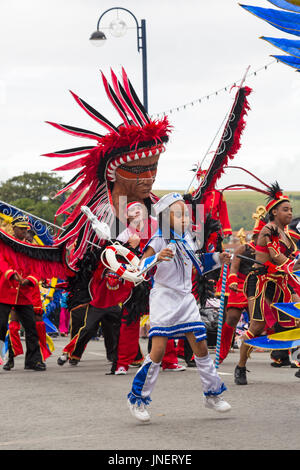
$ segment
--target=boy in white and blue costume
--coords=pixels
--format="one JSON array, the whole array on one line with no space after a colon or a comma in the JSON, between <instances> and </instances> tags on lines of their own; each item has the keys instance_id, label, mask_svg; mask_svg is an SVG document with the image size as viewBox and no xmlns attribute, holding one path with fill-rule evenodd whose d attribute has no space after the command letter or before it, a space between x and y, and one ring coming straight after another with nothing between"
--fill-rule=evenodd
<instances>
[{"instance_id":1,"label":"boy in white and blue costume","mask_svg":"<svg viewBox=\"0 0 300 470\"><path fill-rule=\"evenodd\" d=\"M196 246L190 232L181 230L176 234L174 224L169 231L169 237L165 239L165 230L160 222L160 228L149 241L144 251L152 252L153 256L143 259L141 269L154 262L167 260L167 257L159 259L164 255L167 246L171 247L170 242L176 246L175 256L167 262L158 262L150 295L150 326L149 337L152 337L152 349L134 378L131 391L128 395L128 404L133 415L141 421L149 421L149 416L146 406L152 401L150 396L156 382L160 368L160 362L154 362L153 357L160 357L159 347L163 350L163 340L153 340L157 337L174 338L188 338L194 353L195 360L200 377L205 398L205 406L220 411L228 411L232 407L219 396L227 389L221 380L208 353L206 342L206 329L201 317L195 298L192 293L192 269L194 265L199 273L203 274L221 266L221 258L225 260L226 255L217 253L208 253L201 256L201 261L195 255ZM175 217L180 218L180 211L187 211L182 196L177 193L171 193L160 199L154 206L156 214L160 219L164 218L176 222ZM152 350L156 347L156 351Z\"/></svg>"}]
</instances>

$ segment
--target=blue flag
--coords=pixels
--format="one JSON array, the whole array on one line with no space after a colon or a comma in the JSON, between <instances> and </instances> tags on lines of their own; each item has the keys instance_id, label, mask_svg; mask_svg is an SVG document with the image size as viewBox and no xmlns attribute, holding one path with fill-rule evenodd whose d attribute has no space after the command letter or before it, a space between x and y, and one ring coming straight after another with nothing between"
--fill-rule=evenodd
<instances>
[{"instance_id":1,"label":"blue flag","mask_svg":"<svg viewBox=\"0 0 300 470\"><path fill-rule=\"evenodd\" d=\"M268 42L276 47L293 56L299 57L300 59L300 40L280 39L278 38L266 37L263 36L260 38Z\"/></svg>"},{"instance_id":2,"label":"blue flag","mask_svg":"<svg viewBox=\"0 0 300 470\"><path fill-rule=\"evenodd\" d=\"M298 58L290 56L278 55L273 55L272 57L276 58L276 59L285 64L291 67L298 69L299 72L300 70L300 57Z\"/></svg>"},{"instance_id":3,"label":"blue flag","mask_svg":"<svg viewBox=\"0 0 300 470\"><path fill-rule=\"evenodd\" d=\"M256 16L266 21L271 25L284 32L298 36L300 36L300 14L296 13L292 13L273 9L269 9L258 7L246 5L241 5L243 8Z\"/></svg>"},{"instance_id":4,"label":"blue flag","mask_svg":"<svg viewBox=\"0 0 300 470\"><path fill-rule=\"evenodd\" d=\"M290 302L292 303L274 303L273 306L279 310L294 318L300 319L300 308L298 307L299 303L295 302Z\"/></svg>"},{"instance_id":5,"label":"blue flag","mask_svg":"<svg viewBox=\"0 0 300 470\"><path fill-rule=\"evenodd\" d=\"M287 0L268 0L268 1L276 6L285 10L296 12L299 12L300 14L300 6L298 6L292 3Z\"/></svg>"},{"instance_id":6,"label":"blue flag","mask_svg":"<svg viewBox=\"0 0 300 470\"><path fill-rule=\"evenodd\" d=\"M299 346L300 346L300 340L297 340L283 341L271 339L270 340L268 336L260 336L262 337L257 337L252 339L246 340L245 339L245 343L251 346L264 349L280 350L287 349L295 348Z\"/></svg>"}]
</instances>

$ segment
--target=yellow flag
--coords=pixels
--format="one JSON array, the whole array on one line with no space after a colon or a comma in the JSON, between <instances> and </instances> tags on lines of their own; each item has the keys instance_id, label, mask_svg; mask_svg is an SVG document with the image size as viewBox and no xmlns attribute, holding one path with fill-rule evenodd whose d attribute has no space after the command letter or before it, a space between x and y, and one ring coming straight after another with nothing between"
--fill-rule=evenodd
<instances>
[{"instance_id":1,"label":"yellow flag","mask_svg":"<svg viewBox=\"0 0 300 470\"><path fill-rule=\"evenodd\" d=\"M287 341L300 340L300 328L295 329L277 333L271 335L268 335L268 339L273 340L283 341Z\"/></svg>"}]
</instances>

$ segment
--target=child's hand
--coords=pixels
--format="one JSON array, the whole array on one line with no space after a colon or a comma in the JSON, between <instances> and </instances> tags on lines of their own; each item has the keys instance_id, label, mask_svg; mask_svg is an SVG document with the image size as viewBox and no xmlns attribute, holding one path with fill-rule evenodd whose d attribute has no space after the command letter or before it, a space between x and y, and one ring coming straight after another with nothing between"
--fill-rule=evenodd
<instances>
[{"instance_id":1,"label":"child's hand","mask_svg":"<svg viewBox=\"0 0 300 470\"><path fill-rule=\"evenodd\" d=\"M129 245L133 248L135 248L140 244L140 240L141 240L139 236L137 234L133 234L128 240Z\"/></svg>"},{"instance_id":2,"label":"child's hand","mask_svg":"<svg viewBox=\"0 0 300 470\"><path fill-rule=\"evenodd\" d=\"M231 254L227 252L223 252L219 254L220 259L220 263L223 264L229 264L231 260Z\"/></svg>"},{"instance_id":3,"label":"child's hand","mask_svg":"<svg viewBox=\"0 0 300 470\"><path fill-rule=\"evenodd\" d=\"M158 255L158 260L161 261L170 261L170 259L174 257L174 255L173 251L168 248L165 248L161 250Z\"/></svg>"}]
</instances>

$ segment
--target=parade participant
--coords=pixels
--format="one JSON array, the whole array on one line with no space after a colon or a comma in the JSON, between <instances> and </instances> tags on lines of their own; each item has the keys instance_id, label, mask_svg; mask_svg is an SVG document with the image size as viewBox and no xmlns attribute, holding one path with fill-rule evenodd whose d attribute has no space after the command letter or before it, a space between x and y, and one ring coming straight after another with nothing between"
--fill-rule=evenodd
<instances>
[{"instance_id":1,"label":"parade participant","mask_svg":"<svg viewBox=\"0 0 300 470\"><path fill-rule=\"evenodd\" d=\"M44 371L46 366L42 359L36 325L36 320L33 305L35 302L36 287L38 286L38 281L35 276L24 272L20 269L17 271L15 267L15 262L8 248L4 245L0 255L0 291L1 295L0 314L0 338L3 342L5 339L9 315L13 308L21 321L25 332L26 351L25 360L25 369L32 369L38 371ZM20 215L14 218L12 223L15 240L16 242L25 240L26 234L29 227L28 218Z\"/></svg>"},{"instance_id":2,"label":"parade participant","mask_svg":"<svg viewBox=\"0 0 300 470\"><path fill-rule=\"evenodd\" d=\"M39 339L40 350L43 362L52 354L47 344L46 328L43 319L43 308L39 283L36 283L33 289L32 294L33 307L35 313L36 327ZM8 353L9 351L8 359L2 369L9 370L14 367L14 357L23 354L23 349L19 334L21 327L18 315L13 307L10 313L10 319L8 327L9 338L8 339ZM37 244L34 239L35 231L31 229L30 224L25 236L25 241L30 244Z\"/></svg>"},{"instance_id":3,"label":"parade participant","mask_svg":"<svg viewBox=\"0 0 300 470\"><path fill-rule=\"evenodd\" d=\"M8 359L2 368L5 370L11 370L14 366L14 357L23 354L23 349L19 333L21 328L20 319L16 311L15 307L13 307L10 314L8 329ZM38 334L40 351L43 363L52 354L48 346L47 341L46 329L45 324L42 318L43 312L43 308L42 304L39 284L36 284L32 291L32 295L33 309L35 314L36 328Z\"/></svg>"},{"instance_id":4,"label":"parade participant","mask_svg":"<svg viewBox=\"0 0 300 470\"><path fill-rule=\"evenodd\" d=\"M157 199L151 192L157 171L157 167L160 156L165 150L170 127L166 117L160 120L151 120L138 98L123 68L121 82L111 70L112 86L102 73L103 83L107 96L122 119L122 124L116 126L76 95L72 94L78 104L108 132L104 135L71 126L51 123L54 127L76 136L91 138L96 144L92 146L81 147L47 154L48 157L80 156L77 160L61 167L57 170L68 170L81 167L79 173L57 193L62 194L70 189L74 189L59 209L56 215L65 213L66 219L63 225L64 229L55 240L55 246L74 247L69 257L69 266L75 271L70 283L71 288L68 302L71 315L71 323L73 331L75 315L77 333L83 324L86 307L90 300L88 285L98 264L97 251L91 244L103 246L103 240L98 239L85 214L81 212L81 205L87 205L100 222L105 222L110 226L113 241L128 226L124 211L127 204L136 201L145 205L149 218L152 205ZM112 323L104 325L105 337L112 350L116 343Z\"/></svg>"},{"instance_id":5,"label":"parade participant","mask_svg":"<svg viewBox=\"0 0 300 470\"><path fill-rule=\"evenodd\" d=\"M123 312L119 336L118 351L118 357L116 366L115 375L126 375L129 365L133 363L138 353L139 347L140 317L148 312L148 300L145 304L145 299L141 299L139 312L136 319L131 317L127 309L126 302ZM126 207L127 218L129 223L127 227L116 239L126 244L132 249L138 249L138 255L141 256L142 251L152 234L154 234L157 228L157 220L153 217L148 218L145 206L138 202L131 202ZM162 362L162 367L164 371L181 371L186 370L184 366L178 364L177 356L174 341L169 340L167 346ZM142 357L140 363L145 359ZM148 298L149 292L146 293ZM146 307L147 311L143 312Z\"/></svg>"},{"instance_id":6,"label":"parade participant","mask_svg":"<svg viewBox=\"0 0 300 470\"><path fill-rule=\"evenodd\" d=\"M266 207L270 221L263 227L258 236L256 247L256 262L265 263L265 267L255 263L245 282L245 291L248 298L250 321L250 326L244 337L249 339L262 334L265 328L279 331L277 327L284 328L295 327L295 320L277 309L271 305L277 302L284 302L299 301L300 297L295 294L294 289L289 285L290 274L293 264L295 245L284 228L292 221L292 208L288 197L283 194L277 182L268 188L269 201ZM240 349L240 360L235 369L235 384L240 385L247 385L246 365L250 350L250 346L243 342Z\"/></svg>"},{"instance_id":7,"label":"parade participant","mask_svg":"<svg viewBox=\"0 0 300 470\"><path fill-rule=\"evenodd\" d=\"M58 358L58 365L63 365L69 359L71 360L70 364L75 365L80 361L83 353L88 343L95 335L101 321L105 317L112 322L121 322L122 308L125 301L130 297L133 285L132 283L123 279L116 273L107 269L100 260L89 284L89 288L91 300L87 306L85 312L84 321L83 325L64 349L63 355Z\"/></svg>"},{"instance_id":8,"label":"parade participant","mask_svg":"<svg viewBox=\"0 0 300 470\"><path fill-rule=\"evenodd\" d=\"M255 259L255 250L254 245L256 236L254 236L251 242L238 247L234 253L230 268L230 273L228 277L228 281L229 294L227 300L225 321L222 327L220 354L219 364L221 364L227 356L230 350L232 343L236 327L240 319L243 310L247 308L248 304L248 298L244 295L243 290L245 280L251 268L249 261L245 261L239 258L238 255L246 256L249 258Z\"/></svg>"},{"instance_id":9,"label":"parade participant","mask_svg":"<svg viewBox=\"0 0 300 470\"><path fill-rule=\"evenodd\" d=\"M96 145L69 149L45 155L49 157L79 156L79 158L55 170L59 171L80 169L76 176L69 181L58 193L59 196L72 188L73 192L67 197L55 215L66 214L66 219L63 225L64 230L55 239L55 246L64 245L68 248L74 246L69 258L69 266L78 272L77 262L82 259L87 250L89 243L101 243L86 216L81 210L82 205L88 206L99 221L107 223L111 229L112 239L116 239L120 232L126 229L126 218L124 209L128 203L135 201L144 203L150 215L151 205L157 199L151 192L156 175L158 163L160 156L165 150L165 144L169 141L170 126L166 116L160 120L151 120L131 84L124 69L122 69L122 83L118 79L115 73L111 71L112 86L108 82L103 73L102 80L106 93L114 108L122 119L122 124L117 127L73 92L72 95L81 108L99 124L108 131L105 135L61 124L49 123L55 127L72 135L89 138L96 141Z\"/></svg>"},{"instance_id":10,"label":"parade participant","mask_svg":"<svg viewBox=\"0 0 300 470\"><path fill-rule=\"evenodd\" d=\"M126 308L126 302L123 309L121 321L117 333L118 341L116 361L112 368L111 373L115 375L126 375L130 364L134 362L139 352L141 352L139 345L139 336L140 318L143 313L142 311L146 304L144 299L140 298L138 302L139 306L137 311L132 315ZM143 248L156 227L156 221L150 214L149 218L145 205L138 201L133 201L126 205L125 211L127 223L127 227L118 235L117 240L121 242L139 256ZM149 293L145 290L144 294L148 297ZM150 221L150 227L147 225ZM142 362L144 358L141 356Z\"/></svg>"},{"instance_id":11,"label":"parade participant","mask_svg":"<svg viewBox=\"0 0 300 470\"><path fill-rule=\"evenodd\" d=\"M219 269L210 272L205 275L200 275L193 265L192 274L192 283L193 285L192 292L196 300L201 314L201 309L206 309L208 300L215 296L217 272L221 270ZM203 245L200 252L207 253L212 253L216 251L222 251L222 241L223 239L220 232L220 222L212 218L208 213L203 226L200 230L203 234ZM187 367L197 367L193 356L193 352L187 339L184 339L179 339L176 348L177 356L185 360Z\"/></svg>"},{"instance_id":12,"label":"parade participant","mask_svg":"<svg viewBox=\"0 0 300 470\"><path fill-rule=\"evenodd\" d=\"M122 120L122 124L116 126L81 98L72 92L74 99L87 114L108 131L105 135L71 126L50 122L54 127L75 136L89 138L96 141L96 145L74 148L46 154L47 157L80 157L73 161L54 170L58 171L79 169L79 172L57 193L57 197L72 189L72 193L67 197L55 215L65 214L66 218L62 230L55 240L55 247L74 248L69 257L69 265L74 271L70 296L71 313L78 306L78 317L84 319L84 305L87 301L88 284L94 271L86 267L85 257L91 256L90 244L103 245L103 241L97 237L85 214L81 212L81 205L88 206L99 221L107 223L111 229L112 239L116 238L122 230L126 229L126 221L124 211L126 204L135 201L143 202L150 216L152 204L159 199L151 192L156 175L158 162L161 154L165 151L165 144L169 141L170 126L166 115L162 119L152 120L141 103L123 68L120 82L115 73L111 71L112 86L102 73L102 79L107 96ZM239 87L232 109L233 119L228 119L220 145L223 151L219 152L212 168L214 182L223 171L223 164L237 152L241 134L245 125L244 117L249 108L247 98L251 89ZM224 138L227 131L231 134L231 139ZM215 171L215 165L220 166L219 171ZM206 180L204 189L208 189ZM112 333L107 336L113 337Z\"/></svg>"},{"instance_id":13,"label":"parade participant","mask_svg":"<svg viewBox=\"0 0 300 470\"><path fill-rule=\"evenodd\" d=\"M220 266L220 262L228 262L230 257L227 253L217 254L209 254L205 259L203 267L197 262L194 253L195 246L192 238L187 231L189 223L189 215L188 210L181 195L177 193L172 193L163 197L155 206L156 214L160 220L158 232L154 235L146 247L143 257L144 263L148 263L151 257L159 261L154 277L154 285L150 293L150 328L149 335L152 339L152 347L143 364L135 376L128 398L128 405L133 416L140 421L149 421L150 417L146 407L151 401L150 396L157 379L168 338L178 338L187 337L193 350L205 397L205 406L220 412L230 411L231 407L221 396L226 387L219 377L208 353L205 328L200 316L196 300L191 292L192 286L192 269L193 263L197 263L198 269L203 271ZM176 247L175 256L168 244Z\"/></svg>"},{"instance_id":14,"label":"parade participant","mask_svg":"<svg viewBox=\"0 0 300 470\"><path fill-rule=\"evenodd\" d=\"M127 221L127 227L117 236L117 240L125 244L127 244L134 249L138 247L141 252L151 236L156 230L157 226L157 222L155 218L150 215L149 216L145 205L138 201L134 201L127 204L125 212Z\"/></svg>"},{"instance_id":15,"label":"parade participant","mask_svg":"<svg viewBox=\"0 0 300 470\"><path fill-rule=\"evenodd\" d=\"M255 246L259 232L267 222L264 217L265 211L261 212L259 218L256 216L260 207L258 207L256 214L253 215L256 221L253 231L252 239L250 243L245 242L236 248L230 267L230 272L228 278L229 295L227 300L225 320L222 327L220 353L219 364L221 364L227 356L231 347L236 327L243 311L248 308L248 300L244 293L244 284L247 276L251 270L251 266L255 263L251 263L250 259L255 260ZM240 258L239 255L249 258L247 260Z\"/></svg>"},{"instance_id":16,"label":"parade participant","mask_svg":"<svg viewBox=\"0 0 300 470\"><path fill-rule=\"evenodd\" d=\"M293 350L283 349L285 350L273 350L270 355L271 359L272 359L271 366L277 368L288 366L291 366L292 368L296 368L300 367L299 361L300 357L295 360L291 360L291 356L293 356ZM294 255L299 254L299 247L298 245L300 237L298 231L294 229L293 220L288 227L285 227L285 231L292 240L296 246L298 251L294 251ZM293 277L289 277L289 284L298 296L300 296L300 285ZM275 332L279 332L278 333L287 329L276 325Z\"/></svg>"}]
</instances>

